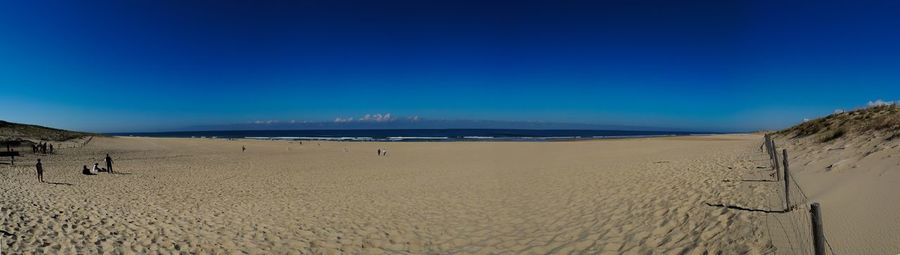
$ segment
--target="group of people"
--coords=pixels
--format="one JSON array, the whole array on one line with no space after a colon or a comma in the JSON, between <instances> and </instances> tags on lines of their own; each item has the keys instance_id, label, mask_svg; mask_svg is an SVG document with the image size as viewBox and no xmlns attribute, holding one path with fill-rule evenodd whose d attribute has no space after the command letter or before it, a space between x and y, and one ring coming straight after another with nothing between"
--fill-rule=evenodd
<instances>
[{"instance_id":1,"label":"group of people","mask_svg":"<svg viewBox=\"0 0 900 255\"><path fill-rule=\"evenodd\" d=\"M113 168L113 161L111 157L107 153L105 160L106 164L106 168L101 168L98 163L94 163L93 168L88 169L87 165L83 165L82 174L87 175L95 175L100 172L114 173ZM40 158L38 158L35 166L38 180L43 183L44 181L43 177L44 169Z\"/></svg>"},{"instance_id":2,"label":"group of people","mask_svg":"<svg viewBox=\"0 0 900 255\"><path fill-rule=\"evenodd\" d=\"M113 167L112 163L114 163L108 153L105 159L106 164L106 168L99 167L99 164L95 162L92 168L88 168L87 165L83 165L82 174L87 175L95 175L101 172L116 173L113 171Z\"/></svg>"},{"instance_id":3,"label":"group of people","mask_svg":"<svg viewBox=\"0 0 900 255\"><path fill-rule=\"evenodd\" d=\"M378 156L387 156L388 151L385 149L378 149Z\"/></svg>"},{"instance_id":4,"label":"group of people","mask_svg":"<svg viewBox=\"0 0 900 255\"><path fill-rule=\"evenodd\" d=\"M53 153L54 148L52 144L44 142L40 142L40 143L32 145L33 153L39 153L39 152L43 154Z\"/></svg>"}]
</instances>

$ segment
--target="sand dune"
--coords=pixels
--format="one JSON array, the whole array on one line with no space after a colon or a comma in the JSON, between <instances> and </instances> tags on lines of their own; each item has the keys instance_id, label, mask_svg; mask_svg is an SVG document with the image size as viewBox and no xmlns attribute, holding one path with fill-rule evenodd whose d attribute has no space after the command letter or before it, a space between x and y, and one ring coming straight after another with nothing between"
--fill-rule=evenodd
<instances>
[{"instance_id":1,"label":"sand dune","mask_svg":"<svg viewBox=\"0 0 900 255\"><path fill-rule=\"evenodd\" d=\"M900 143L886 141L875 133L847 137L827 143L822 143L813 139L781 139L778 144L790 152L791 167L797 182L810 202L818 202L822 205L825 234L835 252L839 254L894 254L900 250L900 192L897 188L900 182Z\"/></svg>"},{"instance_id":2,"label":"sand dune","mask_svg":"<svg viewBox=\"0 0 900 255\"><path fill-rule=\"evenodd\" d=\"M792 198L802 204L817 202L821 203L824 229L829 248L838 254L897 254L900 250L900 193L897 188L900 183L900 129L900 106L889 104L836 113L800 124L774 134L779 147L788 149L791 169L798 185L791 185Z\"/></svg>"},{"instance_id":3,"label":"sand dune","mask_svg":"<svg viewBox=\"0 0 900 255\"><path fill-rule=\"evenodd\" d=\"M452 253L493 254L543 254L552 253L615 254L688 253L763 254L775 251L764 222L766 214L710 206L706 204L726 204L750 208L781 209L772 199L777 193L776 184L739 181L745 179L767 175L765 155L759 151L760 135L731 135L723 136L604 140L569 142L520 142L376 143L306 142L192 139L96 138L84 148L62 149L60 154L44 157L47 180L56 184L38 184L31 165L0 166L1 211L4 251L16 253L123 253L174 252L204 253L441 254ZM80 176L81 165L101 161L106 152L114 155L120 175ZM376 156L377 148L389 149L389 157ZM34 162L34 154L18 162Z\"/></svg>"}]
</instances>

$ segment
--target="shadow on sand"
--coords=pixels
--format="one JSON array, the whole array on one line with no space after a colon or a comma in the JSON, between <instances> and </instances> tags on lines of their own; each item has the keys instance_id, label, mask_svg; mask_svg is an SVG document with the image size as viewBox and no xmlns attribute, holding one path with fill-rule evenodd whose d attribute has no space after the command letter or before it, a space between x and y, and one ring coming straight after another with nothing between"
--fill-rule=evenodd
<instances>
[{"instance_id":1,"label":"shadow on sand","mask_svg":"<svg viewBox=\"0 0 900 255\"><path fill-rule=\"evenodd\" d=\"M69 183L55 182L44 182L48 184L59 185L71 186L74 184Z\"/></svg>"},{"instance_id":2,"label":"shadow on sand","mask_svg":"<svg viewBox=\"0 0 900 255\"><path fill-rule=\"evenodd\" d=\"M757 212L768 213L785 213L790 211L788 210L769 210L765 209L747 208L733 205L719 204L713 204L706 202L708 203L704 203L708 206L714 207L718 207L745 211Z\"/></svg>"},{"instance_id":3,"label":"shadow on sand","mask_svg":"<svg viewBox=\"0 0 900 255\"><path fill-rule=\"evenodd\" d=\"M0 234L4 235L5 236L12 236L14 239L16 236L16 235L6 231L2 230L0 230Z\"/></svg>"},{"instance_id":4,"label":"shadow on sand","mask_svg":"<svg viewBox=\"0 0 900 255\"><path fill-rule=\"evenodd\" d=\"M727 180L722 180L722 182L777 182L776 180L772 180L756 179L735 180L729 180L725 179Z\"/></svg>"}]
</instances>

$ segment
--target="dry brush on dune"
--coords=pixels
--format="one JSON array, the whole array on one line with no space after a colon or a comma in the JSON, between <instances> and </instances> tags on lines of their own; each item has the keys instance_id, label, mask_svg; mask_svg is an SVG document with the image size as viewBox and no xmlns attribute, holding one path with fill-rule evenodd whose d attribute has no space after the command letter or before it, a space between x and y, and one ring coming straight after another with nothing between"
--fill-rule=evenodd
<instances>
[{"instance_id":1,"label":"dry brush on dune","mask_svg":"<svg viewBox=\"0 0 900 255\"><path fill-rule=\"evenodd\" d=\"M819 119L810 120L793 127L777 132L779 134L792 139L812 138L819 142L826 143L846 136L873 135L882 138L887 141L890 141L900 137L900 106L892 104L869 107L849 112L838 112Z\"/></svg>"},{"instance_id":2,"label":"dry brush on dune","mask_svg":"<svg viewBox=\"0 0 900 255\"><path fill-rule=\"evenodd\" d=\"M23 124L4 121L0 120L0 140L37 140L60 141L64 141L94 135L89 133L64 130L35 125Z\"/></svg>"}]
</instances>

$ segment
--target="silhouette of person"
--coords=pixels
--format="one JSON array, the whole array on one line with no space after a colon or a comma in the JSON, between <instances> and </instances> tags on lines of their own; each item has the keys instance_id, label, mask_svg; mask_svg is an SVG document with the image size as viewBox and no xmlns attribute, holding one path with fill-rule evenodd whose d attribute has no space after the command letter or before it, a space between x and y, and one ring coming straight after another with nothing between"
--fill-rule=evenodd
<instances>
[{"instance_id":1,"label":"silhouette of person","mask_svg":"<svg viewBox=\"0 0 900 255\"><path fill-rule=\"evenodd\" d=\"M381 156L382 150L380 149L377 150L378 156Z\"/></svg>"},{"instance_id":2,"label":"silhouette of person","mask_svg":"<svg viewBox=\"0 0 900 255\"><path fill-rule=\"evenodd\" d=\"M38 180L43 183L43 169L41 161L41 159L37 159L36 169Z\"/></svg>"},{"instance_id":3,"label":"silhouette of person","mask_svg":"<svg viewBox=\"0 0 900 255\"><path fill-rule=\"evenodd\" d=\"M82 174L87 175L92 175L94 174L90 172L92 171L85 165L83 165L83 167Z\"/></svg>"},{"instance_id":4,"label":"silhouette of person","mask_svg":"<svg viewBox=\"0 0 900 255\"><path fill-rule=\"evenodd\" d=\"M99 167L99 164L95 162L95 163L91 171L93 173L107 172L106 171L106 169Z\"/></svg>"},{"instance_id":5,"label":"silhouette of person","mask_svg":"<svg viewBox=\"0 0 900 255\"><path fill-rule=\"evenodd\" d=\"M242 146L242 152L246 151L246 147L244 146Z\"/></svg>"},{"instance_id":6,"label":"silhouette of person","mask_svg":"<svg viewBox=\"0 0 900 255\"><path fill-rule=\"evenodd\" d=\"M49 149L48 149L51 154L53 153L54 149L53 145L51 144L47 145L49 146Z\"/></svg>"},{"instance_id":7,"label":"silhouette of person","mask_svg":"<svg viewBox=\"0 0 900 255\"><path fill-rule=\"evenodd\" d=\"M113 165L112 167L113 162L109 154L106 154L106 158L105 159L108 171L110 172L108 173L114 173L113 170Z\"/></svg>"}]
</instances>

